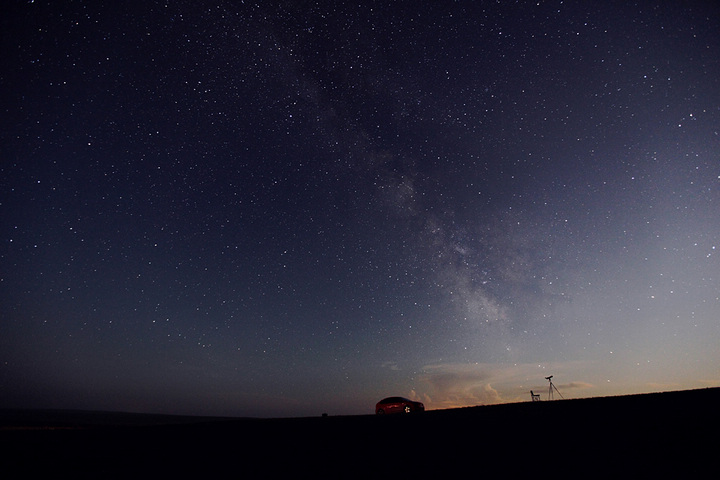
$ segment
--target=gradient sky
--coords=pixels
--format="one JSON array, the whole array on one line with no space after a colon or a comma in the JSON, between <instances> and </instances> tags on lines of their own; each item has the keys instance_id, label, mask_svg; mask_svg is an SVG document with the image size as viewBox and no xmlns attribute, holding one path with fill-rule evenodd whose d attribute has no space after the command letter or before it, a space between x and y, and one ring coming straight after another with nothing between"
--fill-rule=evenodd
<instances>
[{"instance_id":1,"label":"gradient sky","mask_svg":"<svg viewBox=\"0 0 720 480\"><path fill-rule=\"evenodd\" d=\"M717 2L486 2L454 1L344 2L146 1L3 2L1 9L0 106L0 406L85 409L234 416L292 416L372 413L379 398L399 394L423 401L428 409L530 400L530 389L546 400L549 374L565 399L720 385L720 8Z\"/></svg>"}]
</instances>

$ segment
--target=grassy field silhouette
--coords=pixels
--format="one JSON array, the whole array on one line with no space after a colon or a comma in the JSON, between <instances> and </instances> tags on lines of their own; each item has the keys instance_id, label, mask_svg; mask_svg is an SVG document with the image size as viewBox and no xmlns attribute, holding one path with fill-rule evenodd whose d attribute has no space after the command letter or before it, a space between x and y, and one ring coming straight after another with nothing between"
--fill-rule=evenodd
<instances>
[{"instance_id":1,"label":"grassy field silhouette","mask_svg":"<svg viewBox=\"0 0 720 480\"><path fill-rule=\"evenodd\" d=\"M422 478L457 476L506 476L573 477L600 473L634 475L681 473L685 476L707 472L717 453L715 435L718 431L720 388L612 397L520 403L428 411L421 414L376 416L370 415L269 419L188 417L89 412L7 410L0 412L0 447L3 453L5 470L23 474L72 474L77 477L114 478L190 475L233 477L249 474L265 477L310 475L335 478L384 477L416 475Z\"/></svg>"}]
</instances>

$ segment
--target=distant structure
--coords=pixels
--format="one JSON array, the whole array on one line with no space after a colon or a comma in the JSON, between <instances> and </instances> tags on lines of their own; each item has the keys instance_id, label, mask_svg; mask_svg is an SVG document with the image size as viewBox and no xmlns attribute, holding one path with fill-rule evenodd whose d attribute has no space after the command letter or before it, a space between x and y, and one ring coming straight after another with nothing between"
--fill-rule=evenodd
<instances>
[{"instance_id":1,"label":"distant structure","mask_svg":"<svg viewBox=\"0 0 720 480\"><path fill-rule=\"evenodd\" d=\"M531 389L531 397L533 402L540 401L540 394L534 394L534 393Z\"/></svg>"},{"instance_id":2,"label":"distant structure","mask_svg":"<svg viewBox=\"0 0 720 480\"><path fill-rule=\"evenodd\" d=\"M564 398L557 388L555 386L552 381L553 376L552 375L544 378L549 381L549 390L548 397L551 401L552 400L554 399L553 394L553 390L556 391L561 398Z\"/></svg>"}]
</instances>

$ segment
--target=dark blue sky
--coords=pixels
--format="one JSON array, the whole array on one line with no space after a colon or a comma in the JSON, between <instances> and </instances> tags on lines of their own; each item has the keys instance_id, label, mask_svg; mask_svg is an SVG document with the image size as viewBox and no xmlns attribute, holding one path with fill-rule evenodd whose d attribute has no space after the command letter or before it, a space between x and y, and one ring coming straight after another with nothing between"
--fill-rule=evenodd
<instances>
[{"instance_id":1,"label":"dark blue sky","mask_svg":"<svg viewBox=\"0 0 720 480\"><path fill-rule=\"evenodd\" d=\"M529 390L546 392L548 374L567 398L720 385L718 342L720 333L720 11L713 2L395 2L30 2L10 2L2 7L0 171L0 364L1 406L92 409L174 413L269 416L372 413L375 401L390 394L412 397L433 408L529 400Z\"/></svg>"}]
</instances>

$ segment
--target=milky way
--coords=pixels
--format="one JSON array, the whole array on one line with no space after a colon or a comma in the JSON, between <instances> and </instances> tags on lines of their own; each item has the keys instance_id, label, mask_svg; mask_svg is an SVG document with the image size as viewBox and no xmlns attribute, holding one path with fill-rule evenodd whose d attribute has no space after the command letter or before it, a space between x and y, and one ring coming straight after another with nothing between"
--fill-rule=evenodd
<instances>
[{"instance_id":1,"label":"milky way","mask_svg":"<svg viewBox=\"0 0 720 480\"><path fill-rule=\"evenodd\" d=\"M0 374L4 407L71 408L213 415L285 416L371 413L378 399L398 394L422 400L428 409L530 400L530 389L546 400L549 374L566 399L720 385L720 241L720 11L710 2L569 3L565 2L363 2L141 2L129 7L107 2L32 2L4 5L0 75L3 114L1 131Z\"/></svg>"}]
</instances>

